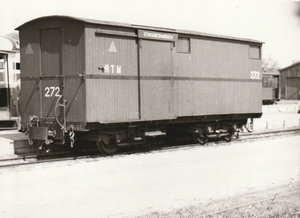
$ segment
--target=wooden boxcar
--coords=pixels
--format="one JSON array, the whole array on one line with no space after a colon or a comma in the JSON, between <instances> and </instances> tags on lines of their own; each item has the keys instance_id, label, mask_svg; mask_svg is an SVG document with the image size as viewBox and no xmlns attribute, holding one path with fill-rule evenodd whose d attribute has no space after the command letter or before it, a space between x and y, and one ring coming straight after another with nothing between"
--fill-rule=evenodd
<instances>
[{"instance_id":1,"label":"wooden boxcar","mask_svg":"<svg viewBox=\"0 0 300 218\"><path fill-rule=\"evenodd\" d=\"M139 144L146 147L151 145L155 137L166 134L170 136L180 131L191 132L200 143L205 143L210 135L224 136L227 141L237 128L245 124L248 118L260 117L262 112L261 61L261 52L262 42L254 40L212 35L198 32L125 24L62 16L49 16L32 20L18 27L21 45L22 79L22 129L28 131L30 143L37 141L47 144L54 142L69 143L73 146L74 141L83 140L96 141L99 149L105 153L114 153L120 146Z\"/></svg>"}]
</instances>

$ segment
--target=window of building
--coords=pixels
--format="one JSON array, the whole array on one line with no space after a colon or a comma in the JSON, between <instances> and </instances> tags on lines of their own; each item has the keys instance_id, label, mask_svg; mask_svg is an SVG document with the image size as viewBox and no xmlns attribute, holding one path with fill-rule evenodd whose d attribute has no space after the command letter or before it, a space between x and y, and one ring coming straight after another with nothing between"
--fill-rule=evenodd
<instances>
[{"instance_id":1,"label":"window of building","mask_svg":"<svg viewBox=\"0 0 300 218\"><path fill-rule=\"evenodd\" d=\"M5 65L5 61L4 56L0 55L0 69L4 69Z\"/></svg>"},{"instance_id":2,"label":"window of building","mask_svg":"<svg viewBox=\"0 0 300 218\"><path fill-rule=\"evenodd\" d=\"M254 59L260 59L261 57L260 47L258 46L250 46L249 49L249 58Z\"/></svg>"},{"instance_id":3,"label":"window of building","mask_svg":"<svg viewBox=\"0 0 300 218\"><path fill-rule=\"evenodd\" d=\"M177 52L184 53L189 53L191 52L190 43L190 38L186 38L180 37L178 39L177 48Z\"/></svg>"},{"instance_id":4,"label":"window of building","mask_svg":"<svg viewBox=\"0 0 300 218\"><path fill-rule=\"evenodd\" d=\"M13 68L16 70L20 70L20 63L16 62L17 63L13 63Z\"/></svg>"}]
</instances>

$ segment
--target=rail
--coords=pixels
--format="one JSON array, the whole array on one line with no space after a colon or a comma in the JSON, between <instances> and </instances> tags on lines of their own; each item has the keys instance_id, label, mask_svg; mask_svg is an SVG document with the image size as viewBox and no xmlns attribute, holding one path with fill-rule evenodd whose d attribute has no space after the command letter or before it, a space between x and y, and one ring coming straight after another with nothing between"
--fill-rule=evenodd
<instances>
[{"instance_id":1,"label":"rail","mask_svg":"<svg viewBox=\"0 0 300 218\"><path fill-rule=\"evenodd\" d=\"M47 154L31 155L21 157L6 159L0 159L0 169L30 165L46 163L80 160L90 159L91 160L97 160L97 158L103 158L107 157L107 155L99 153L98 149L84 151L80 153L68 152L60 152ZM205 147L215 146L229 146L238 142L258 140L265 138L274 137L282 137L282 135L291 134L295 134L295 135L300 133L300 128L295 129L286 129L269 132L261 132L255 133L251 132L243 133L242 137L236 140L231 141L231 144L224 141L216 141L208 142ZM191 148L200 145L184 139L168 145L165 141L158 142L157 146L152 151L166 152L174 150ZM114 155L115 156L144 153L144 150L133 148L128 148Z\"/></svg>"}]
</instances>

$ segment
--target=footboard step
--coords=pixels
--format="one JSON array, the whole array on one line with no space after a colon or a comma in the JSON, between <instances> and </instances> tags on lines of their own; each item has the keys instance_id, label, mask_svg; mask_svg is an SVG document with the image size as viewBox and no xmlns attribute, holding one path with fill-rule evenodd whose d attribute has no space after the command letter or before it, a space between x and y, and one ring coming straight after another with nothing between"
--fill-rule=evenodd
<instances>
[{"instance_id":1,"label":"footboard step","mask_svg":"<svg viewBox=\"0 0 300 218\"><path fill-rule=\"evenodd\" d=\"M145 132L145 136L150 137L154 137L166 135L166 133L161 131L153 131L149 132Z\"/></svg>"}]
</instances>

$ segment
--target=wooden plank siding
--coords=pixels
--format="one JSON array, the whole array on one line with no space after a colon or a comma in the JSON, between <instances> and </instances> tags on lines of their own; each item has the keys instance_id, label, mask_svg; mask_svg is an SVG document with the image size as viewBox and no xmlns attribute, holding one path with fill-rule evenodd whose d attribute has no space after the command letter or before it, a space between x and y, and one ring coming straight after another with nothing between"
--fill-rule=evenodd
<instances>
[{"instance_id":1,"label":"wooden plank siding","mask_svg":"<svg viewBox=\"0 0 300 218\"><path fill-rule=\"evenodd\" d=\"M20 32L20 38L22 39L20 42L21 74L20 73L21 82L21 87L22 89L20 102L20 106L22 121L28 121L30 115L34 115L41 116L40 99L41 99L40 92L40 82L39 78L40 74L40 50L39 31L33 31L31 27L31 29L27 29Z\"/></svg>"},{"instance_id":2,"label":"wooden plank siding","mask_svg":"<svg viewBox=\"0 0 300 218\"><path fill-rule=\"evenodd\" d=\"M133 38L121 36L115 36L96 33L94 28L86 28L86 73L87 77L86 82L86 107L87 111L86 116L88 122L100 122L104 123L109 122L124 122L139 119L139 106L138 83L138 49L137 40Z\"/></svg>"},{"instance_id":3,"label":"wooden plank siding","mask_svg":"<svg viewBox=\"0 0 300 218\"><path fill-rule=\"evenodd\" d=\"M141 40L140 43L140 87L141 109L141 120L148 120L173 119L175 118L174 101L174 82L173 73L174 75L173 67L174 63L173 60L174 52L173 46L173 42L165 41Z\"/></svg>"},{"instance_id":4,"label":"wooden plank siding","mask_svg":"<svg viewBox=\"0 0 300 218\"><path fill-rule=\"evenodd\" d=\"M255 81L250 81L250 72L254 70L261 71L261 60L251 60L248 55L249 48L248 44L233 42L227 42L215 40L192 38L191 43L191 53L178 53L176 58L177 66L177 75L179 78L186 77L190 79L178 79L177 85L178 87L178 116L215 114L242 113L255 113L261 111L261 104L258 100L262 98L258 90L261 90L261 80ZM255 103L253 105L249 106L249 102Z\"/></svg>"},{"instance_id":5,"label":"wooden plank siding","mask_svg":"<svg viewBox=\"0 0 300 218\"><path fill-rule=\"evenodd\" d=\"M84 24L79 22L75 22L72 20L65 20L63 27L63 32L62 63L62 70L64 77L64 90L63 94L65 99L68 101L66 105L66 112L67 120L74 122L86 122L86 104L84 103L86 100L85 88L85 84L83 79L80 75L85 75L85 45Z\"/></svg>"}]
</instances>

